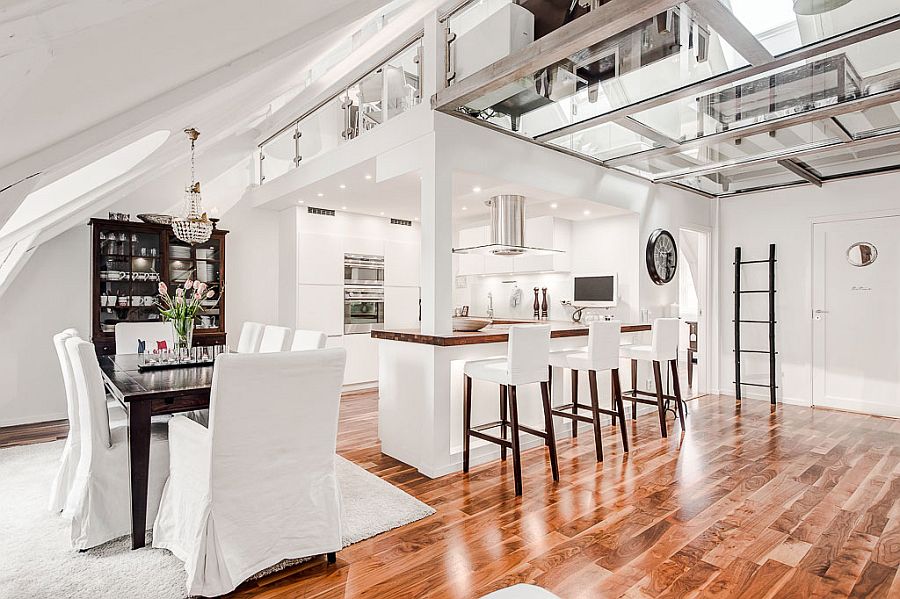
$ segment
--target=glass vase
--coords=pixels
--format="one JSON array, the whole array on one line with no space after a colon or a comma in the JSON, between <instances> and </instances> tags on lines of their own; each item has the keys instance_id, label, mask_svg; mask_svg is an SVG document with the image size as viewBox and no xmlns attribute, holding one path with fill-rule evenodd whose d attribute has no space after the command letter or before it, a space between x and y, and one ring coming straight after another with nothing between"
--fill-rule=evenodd
<instances>
[{"instance_id":1,"label":"glass vase","mask_svg":"<svg viewBox=\"0 0 900 599\"><path fill-rule=\"evenodd\" d=\"M195 323L193 318L186 318L173 320L173 325L175 333L175 352L178 359L183 359L189 357L192 344Z\"/></svg>"}]
</instances>

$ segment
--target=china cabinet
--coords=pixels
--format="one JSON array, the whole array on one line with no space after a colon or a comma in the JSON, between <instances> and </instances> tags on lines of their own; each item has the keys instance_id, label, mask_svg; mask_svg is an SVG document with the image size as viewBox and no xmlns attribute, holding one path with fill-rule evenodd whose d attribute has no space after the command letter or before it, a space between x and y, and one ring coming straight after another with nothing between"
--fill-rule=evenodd
<instances>
[{"instance_id":1,"label":"china cabinet","mask_svg":"<svg viewBox=\"0 0 900 599\"><path fill-rule=\"evenodd\" d=\"M206 283L215 293L214 298L204 301L204 308L195 322L194 345L225 344L225 239L227 231L216 229L207 242L192 246L176 238L170 226L117 220L92 219L89 224L92 230L92 285L91 289L92 339L99 355L116 354L114 328L117 322L152 322L161 319L155 303L159 282L165 282L171 289L183 284L188 278Z\"/></svg>"}]
</instances>

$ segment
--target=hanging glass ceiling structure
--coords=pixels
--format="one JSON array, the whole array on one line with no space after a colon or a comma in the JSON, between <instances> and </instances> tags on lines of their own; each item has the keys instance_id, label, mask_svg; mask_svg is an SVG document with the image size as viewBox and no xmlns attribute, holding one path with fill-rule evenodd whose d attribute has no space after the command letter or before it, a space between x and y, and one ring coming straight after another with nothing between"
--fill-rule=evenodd
<instances>
[{"instance_id":1,"label":"hanging glass ceiling structure","mask_svg":"<svg viewBox=\"0 0 900 599\"><path fill-rule=\"evenodd\" d=\"M612 0L532 42L528 47L449 85L432 99L435 108L652 181L685 187L701 194L717 197L794 185L816 184L842 177L900 169L900 3L896 0L853 0L835 9L810 16L796 13L793 0ZM449 55L452 51L454 20L449 19Z\"/></svg>"}]
</instances>

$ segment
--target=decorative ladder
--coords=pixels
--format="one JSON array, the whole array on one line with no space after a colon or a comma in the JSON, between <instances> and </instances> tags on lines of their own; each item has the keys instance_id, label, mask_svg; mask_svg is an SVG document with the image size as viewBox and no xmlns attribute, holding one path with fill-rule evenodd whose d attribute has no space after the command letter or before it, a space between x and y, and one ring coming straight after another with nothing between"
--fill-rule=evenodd
<instances>
[{"instance_id":1,"label":"decorative ladder","mask_svg":"<svg viewBox=\"0 0 900 599\"><path fill-rule=\"evenodd\" d=\"M776 248L775 244L769 244L769 259L759 260L742 260L741 247L735 247L734 270L734 328L735 390L737 401L742 399L742 386L769 388L771 404L776 404L776 368L775 327L776 322L775 309L775 280ZM745 382L741 380L741 354L769 354L769 384ZM746 349L741 349L741 324L768 324L769 346L768 350ZM741 284L741 265L767 264L769 272L769 282L768 289L758 290L743 290ZM768 294L768 320L746 320L741 318L741 297L746 294Z\"/></svg>"}]
</instances>

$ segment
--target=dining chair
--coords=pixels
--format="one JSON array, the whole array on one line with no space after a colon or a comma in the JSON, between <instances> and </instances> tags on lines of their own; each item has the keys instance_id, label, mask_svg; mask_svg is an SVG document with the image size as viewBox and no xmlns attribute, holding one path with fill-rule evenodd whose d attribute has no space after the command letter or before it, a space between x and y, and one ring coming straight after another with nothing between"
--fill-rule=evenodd
<instances>
[{"instance_id":1,"label":"dining chair","mask_svg":"<svg viewBox=\"0 0 900 599\"><path fill-rule=\"evenodd\" d=\"M592 424L594 437L596 458L598 462L603 461L600 414L612 416L618 422L624 451L628 452L628 440L619 374L619 360L621 329L621 323L615 320L590 322L587 347L583 350L550 352L549 362L551 367L566 368L571 369L571 404L557 406L551 410L553 415L570 419L572 423L572 436L577 437L577 427L579 422L586 422ZM600 408L597 380L597 373L610 371L612 403L611 409ZM578 402L579 371L585 371L589 374L590 406ZM584 415L585 411L589 412L590 416Z\"/></svg>"},{"instance_id":2,"label":"dining chair","mask_svg":"<svg viewBox=\"0 0 900 599\"><path fill-rule=\"evenodd\" d=\"M243 323L236 352L241 353L256 353L259 349L260 344L265 326L261 323L249 321Z\"/></svg>"},{"instance_id":3,"label":"dining chair","mask_svg":"<svg viewBox=\"0 0 900 599\"><path fill-rule=\"evenodd\" d=\"M324 332L298 329L294 332L294 336L291 344L290 351L298 351L320 349L324 349L326 345L327 337Z\"/></svg>"},{"instance_id":4,"label":"dining chair","mask_svg":"<svg viewBox=\"0 0 900 599\"><path fill-rule=\"evenodd\" d=\"M71 516L71 544L75 550L85 550L131 532L131 514L128 431L126 425L109 426L103 380L93 343L70 336L64 343L72 365L78 401L80 440L80 455L66 510ZM153 423L151 427L151 443L149 459L148 498L147 505L148 521L152 521L156 514L169 468L169 452L165 424Z\"/></svg>"},{"instance_id":5,"label":"dining chair","mask_svg":"<svg viewBox=\"0 0 900 599\"><path fill-rule=\"evenodd\" d=\"M266 325L264 329L258 350L259 353L270 353L286 351L288 347L291 330L285 327L270 325Z\"/></svg>"},{"instance_id":6,"label":"dining chair","mask_svg":"<svg viewBox=\"0 0 900 599\"><path fill-rule=\"evenodd\" d=\"M170 421L171 472L154 525L153 547L168 549L186 564L188 595L215 596L228 593L253 574L287 559L326 554L330 564L335 561L334 553L342 548L340 494L334 463L340 398L346 355L343 347L314 351L265 354L221 354L216 359L210 397L210 428L178 415Z\"/></svg>"},{"instance_id":7,"label":"dining chair","mask_svg":"<svg viewBox=\"0 0 900 599\"><path fill-rule=\"evenodd\" d=\"M51 487L49 510L54 513L65 512L69 495L71 491L80 455L81 436L79 419L78 398L71 359L68 354L65 343L68 338L80 338L77 329L69 328L54 336L53 341L62 374L66 398L67 416L69 428L60 461L58 470ZM107 418L114 423L126 423L127 414L122 406L115 400L107 400L108 411Z\"/></svg>"},{"instance_id":8,"label":"dining chair","mask_svg":"<svg viewBox=\"0 0 900 599\"><path fill-rule=\"evenodd\" d=\"M139 354L138 346L141 341L146 343L146 352L150 353L157 348L158 343L165 342L166 348L170 351L174 350L175 337L174 328L171 322L120 322L114 326L116 350L116 354Z\"/></svg>"},{"instance_id":9,"label":"dining chair","mask_svg":"<svg viewBox=\"0 0 900 599\"><path fill-rule=\"evenodd\" d=\"M470 438L474 437L500 445L501 449L501 460L505 460L507 448L512 449L515 493L522 496L521 456L519 434L520 430L542 438L548 448L553 480L559 481L559 472L554 429L550 403L548 358L550 342L550 325L514 325L509 328L508 352L507 358L466 361L464 365L464 403L463 407L464 429L463 472L469 472L470 454ZM500 387L500 420L475 426L471 425L473 379L497 383ZM519 423L517 390L520 385L540 383L545 429L541 431ZM500 427L500 438L483 431ZM507 440L507 429L510 429L511 439ZM509 420L507 420L507 407L509 411Z\"/></svg>"},{"instance_id":10,"label":"dining chair","mask_svg":"<svg viewBox=\"0 0 900 599\"><path fill-rule=\"evenodd\" d=\"M623 394L623 399L632 402L632 418L636 419L636 404L639 403L657 406L661 434L664 438L668 436L665 413L667 400L674 400L682 431L685 427L684 412L677 366L680 318L656 318L652 324L650 345L627 345L620 348L620 357L631 360L632 368L632 389ZM655 389L653 393L637 389L637 365L638 361L649 361L652 365ZM662 363L668 363L672 373L673 396L664 393L661 370Z\"/></svg>"},{"instance_id":11,"label":"dining chair","mask_svg":"<svg viewBox=\"0 0 900 599\"><path fill-rule=\"evenodd\" d=\"M481 597L481 599L559 599L558 596L540 587L533 585L524 583L520 583L490 593Z\"/></svg>"}]
</instances>

